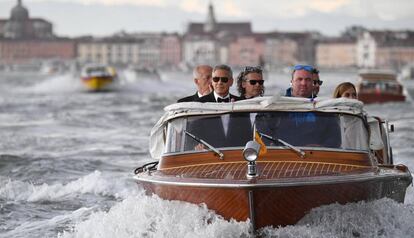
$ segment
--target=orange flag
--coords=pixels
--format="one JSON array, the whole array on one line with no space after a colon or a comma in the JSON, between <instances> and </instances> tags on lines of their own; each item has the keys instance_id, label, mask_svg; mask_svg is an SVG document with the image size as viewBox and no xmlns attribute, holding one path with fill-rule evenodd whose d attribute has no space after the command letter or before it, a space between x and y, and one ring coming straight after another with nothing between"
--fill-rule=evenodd
<instances>
[{"instance_id":1,"label":"orange flag","mask_svg":"<svg viewBox=\"0 0 414 238\"><path fill-rule=\"evenodd\" d=\"M267 153L267 149L266 146L262 140L262 139L258 132L256 130L255 132L255 141L259 143L261 145L259 153L259 156L265 155Z\"/></svg>"}]
</instances>

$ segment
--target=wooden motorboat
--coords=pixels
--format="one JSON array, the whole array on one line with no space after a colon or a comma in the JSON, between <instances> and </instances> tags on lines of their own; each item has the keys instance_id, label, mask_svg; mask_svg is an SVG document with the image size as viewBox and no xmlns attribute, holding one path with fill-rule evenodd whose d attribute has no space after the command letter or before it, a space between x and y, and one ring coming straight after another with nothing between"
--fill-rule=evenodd
<instances>
[{"instance_id":1,"label":"wooden motorboat","mask_svg":"<svg viewBox=\"0 0 414 238\"><path fill-rule=\"evenodd\" d=\"M87 65L82 69L81 74L81 79L83 84L89 92L90 91L101 91L111 89L114 83L117 78L117 74L115 69L112 67L104 65Z\"/></svg>"},{"instance_id":2,"label":"wooden motorboat","mask_svg":"<svg viewBox=\"0 0 414 238\"><path fill-rule=\"evenodd\" d=\"M393 72L379 71L367 71L359 73L360 79L357 85L358 99L363 102L368 104L371 103L380 103L396 101L405 101L405 96L403 93L403 88L402 84L398 82L396 76Z\"/></svg>"},{"instance_id":3,"label":"wooden motorboat","mask_svg":"<svg viewBox=\"0 0 414 238\"><path fill-rule=\"evenodd\" d=\"M388 126L377 118L369 117L363 110L363 104L359 101L345 98L312 101L308 99L279 97L263 97L231 103L180 103L167 106L165 115L160 119L151 132L150 145L151 156L158 161L136 168L134 179L150 194L155 194L164 199L177 200L198 204L204 204L225 218L240 221L250 219L253 230L267 226L294 225L313 208L332 203L344 204L353 202L373 200L388 197L400 202L404 201L407 186L412 182L411 174L405 165L393 165L388 137Z\"/></svg>"}]
</instances>

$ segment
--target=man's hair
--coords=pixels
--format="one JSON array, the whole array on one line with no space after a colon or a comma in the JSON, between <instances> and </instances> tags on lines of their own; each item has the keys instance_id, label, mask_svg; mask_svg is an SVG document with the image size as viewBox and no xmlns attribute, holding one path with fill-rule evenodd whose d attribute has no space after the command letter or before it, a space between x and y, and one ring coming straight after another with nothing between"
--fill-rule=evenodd
<instances>
[{"instance_id":1,"label":"man's hair","mask_svg":"<svg viewBox=\"0 0 414 238\"><path fill-rule=\"evenodd\" d=\"M199 76L199 72L200 68L205 67L213 68L209 65L197 65L193 70L193 76L194 78L198 78Z\"/></svg>"},{"instance_id":2,"label":"man's hair","mask_svg":"<svg viewBox=\"0 0 414 238\"><path fill-rule=\"evenodd\" d=\"M213 72L213 73L217 70L224 70L228 72L229 72L230 77L233 78L233 73L231 67L227 65L221 64L223 65L218 65L214 67Z\"/></svg>"},{"instance_id":3,"label":"man's hair","mask_svg":"<svg viewBox=\"0 0 414 238\"><path fill-rule=\"evenodd\" d=\"M245 88L242 87L242 82L246 80L246 76L251 73L257 73L263 76L262 70L261 69L256 71L252 70L245 70L241 71L237 77L237 89L240 94L240 96L245 96L246 91ZM264 85L262 91L260 94L261 97L264 93Z\"/></svg>"}]
</instances>

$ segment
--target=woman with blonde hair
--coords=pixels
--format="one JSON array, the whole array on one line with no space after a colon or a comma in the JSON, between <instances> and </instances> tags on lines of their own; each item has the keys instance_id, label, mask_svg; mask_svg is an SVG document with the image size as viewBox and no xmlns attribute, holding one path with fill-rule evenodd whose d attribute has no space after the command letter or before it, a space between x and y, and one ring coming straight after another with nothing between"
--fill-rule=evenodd
<instances>
[{"instance_id":1,"label":"woman with blonde hair","mask_svg":"<svg viewBox=\"0 0 414 238\"><path fill-rule=\"evenodd\" d=\"M349 82L345 82L340 84L336 87L336 88L333 95L334 98L338 98L343 97L353 99L357 99L357 95L355 85Z\"/></svg>"}]
</instances>

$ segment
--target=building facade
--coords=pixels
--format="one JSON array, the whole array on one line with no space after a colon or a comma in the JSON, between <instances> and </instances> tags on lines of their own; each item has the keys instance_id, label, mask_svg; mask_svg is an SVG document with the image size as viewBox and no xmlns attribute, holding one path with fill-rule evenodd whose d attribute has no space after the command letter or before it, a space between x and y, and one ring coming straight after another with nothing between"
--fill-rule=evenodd
<instances>
[{"instance_id":1,"label":"building facade","mask_svg":"<svg viewBox=\"0 0 414 238\"><path fill-rule=\"evenodd\" d=\"M183 62L188 65L193 66L199 64L206 64L215 65L224 63L229 64L234 58L231 54L230 44L233 43L237 45L237 38L252 35L251 25L250 22L217 22L214 12L213 6L210 4L208 9L207 20L203 23L189 23L187 30L183 38ZM233 50L235 50L235 46L233 46Z\"/></svg>"},{"instance_id":2,"label":"building facade","mask_svg":"<svg viewBox=\"0 0 414 238\"><path fill-rule=\"evenodd\" d=\"M52 59L73 59L76 55L76 45L73 40L66 38L60 38L54 35L52 23L42 18L29 18L29 11L25 8L20 0L18 0L16 6L11 9L10 19L0 19L0 63L9 64L23 63L34 60Z\"/></svg>"},{"instance_id":3,"label":"building facade","mask_svg":"<svg viewBox=\"0 0 414 238\"><path fill-rule=\"evenodd\" d=\"M77 57L80 62L84 62L116 65L121 67L132 66L138 68L155 68L164 67L173 68L179 65L181 61L181 44L179 34L152 33L132 34L125 34L102 38L93 38L93 37L77 39Z\"/></svg>"},{"instance_id":4,"label":"building facade","mask_svg":"<svg viewBox=\"0 0 414 238\"><path fill-rule=\"evenodd\" d=\"M349 68L357 66L357 56L356 51L357 47L355 39L347 38L330 38L319 42L316 46L316 66L323 68Z\"/></svg>"},{"instance_id":5,"label":"building facade","mask_svg":"<svg viewBox=\"0 0 414 238\"><path fill-rule=\"evenodd\" d=\"M357 62L359 67L364 68L381 68L398 70L405 66L414 62L414 31L372 31L366 30L358 37L357 44Z\"/></svg>"}]
</instances>

